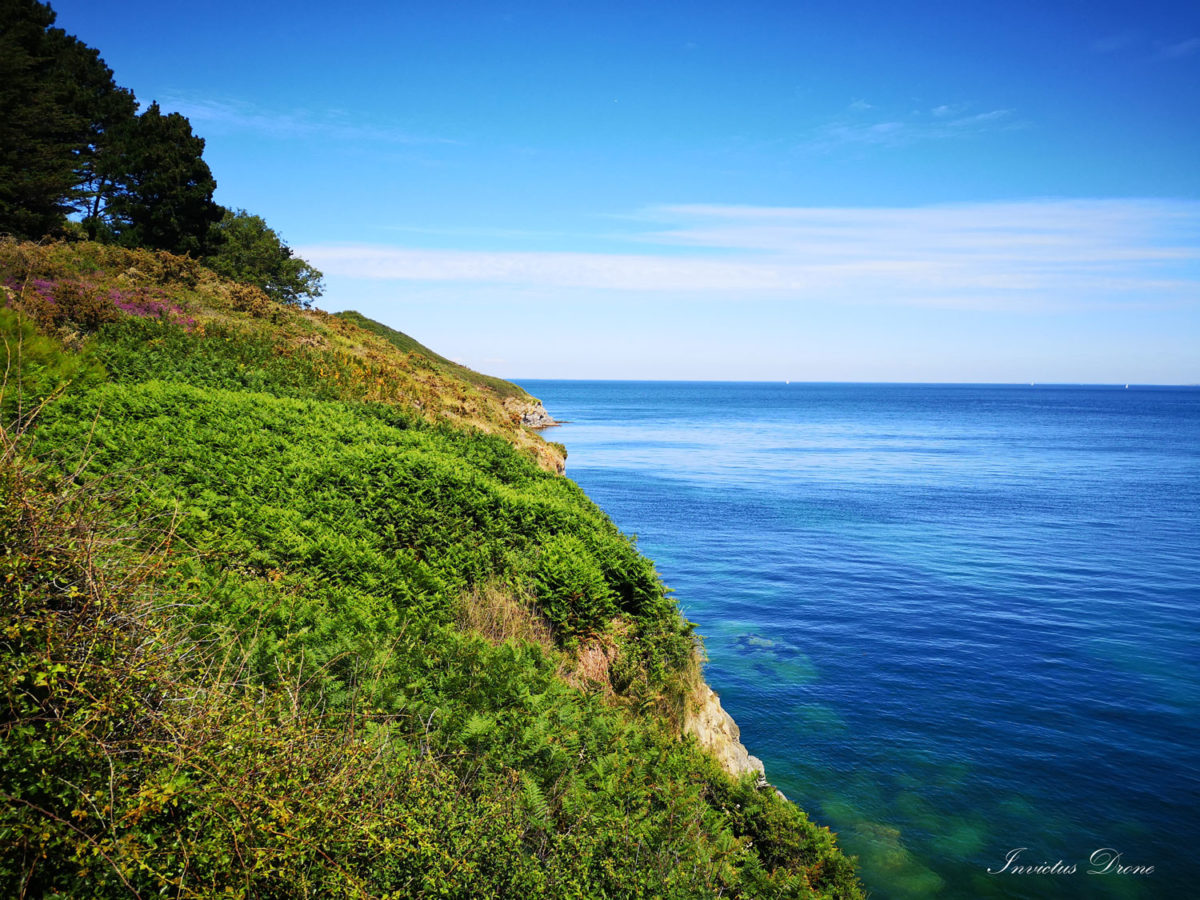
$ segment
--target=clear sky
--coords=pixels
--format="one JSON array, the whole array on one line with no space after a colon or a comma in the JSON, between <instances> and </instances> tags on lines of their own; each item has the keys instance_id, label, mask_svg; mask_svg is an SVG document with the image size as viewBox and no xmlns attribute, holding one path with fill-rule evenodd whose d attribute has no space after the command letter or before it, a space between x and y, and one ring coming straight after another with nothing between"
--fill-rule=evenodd
<instances>
[{"instance_id":1,"label":"clear sky","mask_svg":"<svg viewBox=\"0 0 1200 900\"><path fill-rule=\"evenodd\" d=\"M1200 2L1086 0L945 2L386 2L59 0L59 25L100 51L122 86L190 118L219 184L217 200L262 216L327 275L323 309L358 309L473 367L504 377L1158 383L1200 383Z\"/></svg>"}]
</instances>

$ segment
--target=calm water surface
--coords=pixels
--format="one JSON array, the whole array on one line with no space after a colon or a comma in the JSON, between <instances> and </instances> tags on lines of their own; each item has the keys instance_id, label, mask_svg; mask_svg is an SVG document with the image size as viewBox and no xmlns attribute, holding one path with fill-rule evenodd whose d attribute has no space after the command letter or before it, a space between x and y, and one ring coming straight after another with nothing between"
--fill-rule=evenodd
<instances>
[{"instance_id":1,"label":"calm water surface","mask_svg":"<svg viewBox=\"0 0 1200 900\"><path fill-rule=\"evenodd\" d=\"M566 425L546 434L569 447L568 472L651 557L706 641L708 679L741 726L745 744L765 762L770 779L815 818L837 831L876 897L1190 897L1200 889L1200 389L524 381ZM1087 874L1089 855L1104 847L1122 853L1120 865L1155 866L1153 875ZM1076 865L1075 875L992 874L1017 847L1022 865Z\"/></svg>"}]
</instances>

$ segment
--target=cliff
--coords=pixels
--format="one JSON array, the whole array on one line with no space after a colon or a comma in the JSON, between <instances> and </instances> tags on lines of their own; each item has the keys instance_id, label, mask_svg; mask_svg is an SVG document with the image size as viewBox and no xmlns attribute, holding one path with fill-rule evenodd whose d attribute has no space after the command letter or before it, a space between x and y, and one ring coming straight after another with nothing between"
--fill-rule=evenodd
<instances>
[{"instance_id":1,"label":"cliff","mask_svg":"<svg viewBox=\"0 0 1200 900\"><path fill-rule=\"evenodd\" d=\"M540 429L555 426L559 424L545 409L541 401L533 398L507 398L504 405L517 416L522 425L529 428Z\"/></svg>"},{"instance_id":2,"label":"cliff","mask_svg":"<svg viewBox=\"0 0 1200 900\"><path fill-rule=\"evenodd\" d=\"M15 896L493 896L860 897L852 866L827 832L752 778L728 774L755 767L712 691L694 697L696 640L650 563L561 470L565 453L525 423L546 413L518 387L428 356L386 325L279 305L182 257L84 243L36 245L0 240L0 325L7 356L0 398L0 636L0 795L0 894Z\"/></svg>"},{"instance_id":3,"label":"cliff","mask_svg":"<svg viewBox=\"0 0 1200 900\"><path fill-rule=\"evenodd\" d=\"M683 723L683 732L695 736L700 746L712 755L728 773L736 777L752 773L761 787L766 785L765 770L761 760L750 754L740 739L740 729L731 716L724 710L717 694L705 683L699 688L698 695L686 711Z\"/></svg>"}]
</instances>

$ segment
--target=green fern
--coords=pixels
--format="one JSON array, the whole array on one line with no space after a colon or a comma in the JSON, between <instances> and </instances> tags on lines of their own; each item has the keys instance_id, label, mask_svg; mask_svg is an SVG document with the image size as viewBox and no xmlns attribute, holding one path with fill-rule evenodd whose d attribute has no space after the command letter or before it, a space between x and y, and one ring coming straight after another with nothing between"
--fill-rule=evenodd
<instances>
[{"instance_id":1,"label":"green fern","mask_svg":"<svg viewBox=\"0 0 1200 900\"><path fill-rule=\"evenodd\" d=\"M531 824L538 830L548 830L551 826L551 815L549 805L542 789L534 778L527 772L521 772L521 799L524 810Z\"/></svg>"}]
</instances>

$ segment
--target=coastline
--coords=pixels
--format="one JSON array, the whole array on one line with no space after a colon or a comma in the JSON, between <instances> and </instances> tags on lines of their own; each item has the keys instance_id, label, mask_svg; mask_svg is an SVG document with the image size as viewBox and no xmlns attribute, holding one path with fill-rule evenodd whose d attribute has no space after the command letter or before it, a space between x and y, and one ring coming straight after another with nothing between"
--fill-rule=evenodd
<instances>
[{"instance_id":1,"label":"coastline","mask_svg":"<svg viewBox=\"0 0 1200 900\"><path fill-rule=\"evenodd\" d=\"M756 774L759 787L768 785L763 761L750 753L742 741L738 724L722 705L719 696L707 681L701 679L694 695L689 699L681 728L681 735L693 735L703 749L716 759L729 774L737 778L749 773ZM521 424L531 429L540 430L564 424L546 411L541 400L535 398L523 402L511 397L505 404L514 414L519 416ZM565 474L565 468L558 474Z\"/></svg>"},{"instance_id":2,"label":"coastline","mask_svg":"<svg viewBox=\"0 0 1200 900\"><path fill-rule=\"evenodd\" d=\"M702 681L696 702L689 706L682 728L682 733L694 735L702 748L715 757L725 770L735 777L750 773L756 773L760 788L767 785L764 765L760 759L750 753L740 739L740 728L730 714L721 705L719 697L707 682Z\"/></svg>"},{"instance_id":3,"label":"coastline","mask_svg":"<svg viewBox=\"0 0 1200 900\"><path fill-rule=\"evenodd\" d=\"M316 311L277 309L262 317L240 307L236 286L213 278L129 287L131 265L174 264L145 250L1 243L13 282L34 284L26 310L0 317L29 360L53 373L88 373L37 425L38 458L6 455L3 486L29 515L0 523L18 548L16 572L31 591L3 664L45 686L15 708L8 795L46 797L46 806L18 808L7 820L18 839L0 855L0 881L32 894L87 883L98 897L157 894L186 876L207 896L232 885L253 894L289 883L327 894L419 891L468 896L653 896L666 884L680 897L775 895L801 883L825 898L862 896L853 864L819 827L760 785L739 730L699 673L697 641L648 556L575 483L560 480L567 449L521 424L554 421L533 396L463 379L348 321ZM85 332L106 365L91 372L79 343L58 344L59 299L69 317L98 309L121 326ZM74 476L42 479L42 459L76 459L81 445L99 448L87 461L89 483L109 477L118 486L98 497L79 491ZM136 289L186 320L128 313L117 301ZM109 798L112 810L79 800L79 793ZM75 273L102 260L84 289ZM97 867L88 847L103 846L108 867ZM707 747L681 734L684 717ZM604 676L621 697L607 703ZM111 758L114 738L130 751Z\"/></svg>"},{"instance_id":4,"label":"coastline","mask_svg":"<svg viewBox=\"0 0 1200 900\"><path fill-rule=\"evenodd\" d=\"M553 418L545 409L541 400L531 397L524 400L513 397L509 397L504 402L505 406L524 427L539 430L562 424Z\"/></svg>"}]
</instances>

